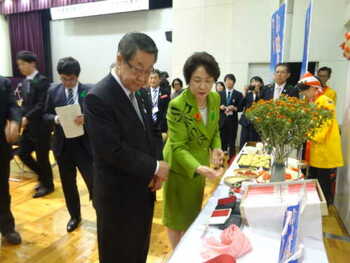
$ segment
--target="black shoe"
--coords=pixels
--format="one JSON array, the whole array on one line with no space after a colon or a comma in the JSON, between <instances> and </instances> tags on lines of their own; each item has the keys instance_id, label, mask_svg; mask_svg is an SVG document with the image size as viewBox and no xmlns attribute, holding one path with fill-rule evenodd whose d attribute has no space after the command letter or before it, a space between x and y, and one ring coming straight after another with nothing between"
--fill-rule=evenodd
<instances>
[{"instance_id":1,"label":"black shoe","mask_svg":"<svg viewBox=\"0 0 350 263\"><path fill-rule=\"evenodd\" d=\"M21 243L22 242L21 237L19 233L15 231L11 231L13 232L10 232L4 235L4 239L9 243L15 245L17 245Z\"/></svg>"},{"instance_id":2,"label":"black shoe","mask_svg":"<svg viewBox=\"0 0 350 263\"><path fill-rule=\"evenodd\" d=\"M35 186L34 190L37 191L38 191L41 186L42 186L41 183L39 183Z\"/></svg>"},{"instance_id":3,"label":"black shoe","mask_svg":"<svg viewBox=\"0 0 350 263\"><path fill-rule=\"evenodd\" d=\"M80 224L81 223L81 219L79 218L71 218L68 223L67 226L67 232L71 232L75 230Z\"/></svg>"},{"instance_id":4,"label":"black shoe","mask_svg":"<svg viewBox=\"0 0 350 263\"><path fill-rule=\"evenodd\" d=\"M54 190L54 188L49 188L42 186L40 186L37 191L33 196L33 198L37 198L45 196L53 192Z\"/></svg>"}]
</instances>

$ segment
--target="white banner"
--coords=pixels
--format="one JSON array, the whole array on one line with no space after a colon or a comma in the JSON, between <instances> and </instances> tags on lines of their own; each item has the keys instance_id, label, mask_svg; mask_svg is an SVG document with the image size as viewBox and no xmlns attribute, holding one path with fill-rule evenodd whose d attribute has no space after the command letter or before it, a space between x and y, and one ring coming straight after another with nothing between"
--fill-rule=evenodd
<instances>
[{"instance_id":1,"label":"white banner","mask_svg":"<svg viewBox=\"0 0 350 263\"><path fill-rule=\"evenodd\" d=\"M87 3L52 8L50 9L51 13L52 20L56 20L63 19L83 17L101 15L116 13L128 12L144 10L149 10L149 0L106 0L102 1Z\"/></svg>"}]
</instances>

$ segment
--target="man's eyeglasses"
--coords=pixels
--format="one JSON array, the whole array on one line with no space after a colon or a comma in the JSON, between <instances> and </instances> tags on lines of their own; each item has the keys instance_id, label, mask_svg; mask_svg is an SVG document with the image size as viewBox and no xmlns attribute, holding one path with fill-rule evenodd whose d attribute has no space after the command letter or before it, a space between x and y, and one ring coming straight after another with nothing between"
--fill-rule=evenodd
<instances>
[{"instance_id":1,"label":"man's eyeglasses","mask_svg":"<svg viewBox=\"0 0 350 263\"><path fill-rule=\"evenodd\" d=\"M129 67L135 74L140 75L145 75L147 76L151 74L154 70L153 66L152 68L148 70L144 70L136 67L132 65L128 62L126 62Z\"/></svg>"}]
</instances>

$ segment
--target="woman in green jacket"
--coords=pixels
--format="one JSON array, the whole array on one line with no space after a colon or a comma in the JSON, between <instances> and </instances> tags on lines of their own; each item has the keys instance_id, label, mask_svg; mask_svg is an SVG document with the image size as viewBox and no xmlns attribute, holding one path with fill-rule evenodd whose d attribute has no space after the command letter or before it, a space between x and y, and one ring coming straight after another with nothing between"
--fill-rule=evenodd
<instances>
[{"instance_id":1,"label":"woman in green jacket","mask_svg":"<svg viewBox=\"0 0 350 263\"><path fill-rule=\"evenodd\" d=\"M221 149L221 144L219 130L219 114L220 96L215 92L211 92L212 87L220 74L219 66L213 56L204 52L194 54L187 59L183 69L185 80L189 87L179 96L170 102L167 115L168 127L168 140L163 151L165 161L169 163L170 167L170 171L168 179L164 186L164 208L163 223L168 229L169 238L173 248L175 248L184 233L197 216L201 209L205 184L205 178L214 178L220 175L219 172L209 167L210 159L210 150L212 150L212 161L216 166L222 163L224 154Z\"/></svg>"}]
</instances>

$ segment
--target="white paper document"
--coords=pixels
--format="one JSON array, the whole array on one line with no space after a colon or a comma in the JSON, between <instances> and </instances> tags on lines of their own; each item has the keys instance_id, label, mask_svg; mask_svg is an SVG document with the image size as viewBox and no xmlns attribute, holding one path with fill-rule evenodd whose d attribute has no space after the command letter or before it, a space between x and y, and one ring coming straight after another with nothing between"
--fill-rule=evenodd
<instances>
[{"instance_id":1,"label":"white paper document","mask_svg":"<svg viewBox=\"0 0 350 263\"><path fill-rule=\"evenodd\" d=\"M74 120L78 116L82 115L80 105L78 104L71 104L73 105L68 105L55 108L56 112L59 117L59 120L64 132L66 138L73 138L78 137L84 135L84 132L83 125L77 125Z\"/></svg>"}]
</instances>

